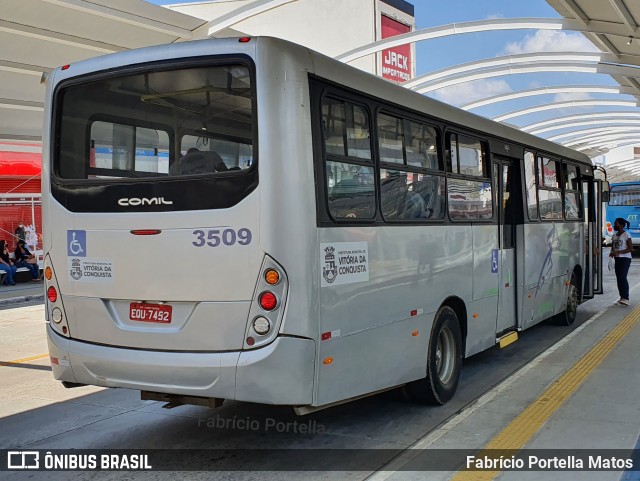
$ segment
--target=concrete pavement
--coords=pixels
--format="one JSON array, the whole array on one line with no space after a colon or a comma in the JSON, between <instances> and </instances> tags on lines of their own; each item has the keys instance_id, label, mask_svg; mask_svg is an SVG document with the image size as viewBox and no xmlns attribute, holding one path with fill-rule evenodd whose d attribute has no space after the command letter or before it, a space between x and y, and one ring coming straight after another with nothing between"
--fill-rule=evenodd
<instances>
[{"instance_id":1,"label":"concrete pavement","mask_svg":"<svg viewBox=\"0 0 640 481\"><path fill-rule=\"evenodd\" d=\"M44 298L44 285L43 280L37 283L33 282L28 282L18 283L14 286L0 286L0 306L27 301L42 301Z\"/></svg>"}]
</instances>

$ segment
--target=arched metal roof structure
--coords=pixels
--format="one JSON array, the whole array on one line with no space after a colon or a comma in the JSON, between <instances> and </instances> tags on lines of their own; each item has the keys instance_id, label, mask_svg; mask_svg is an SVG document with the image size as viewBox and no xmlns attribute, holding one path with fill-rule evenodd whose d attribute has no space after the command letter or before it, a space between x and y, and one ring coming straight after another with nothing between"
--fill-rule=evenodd
<instances>
[{"instance_id":1,"label":"arched metal roof structure","mask_svg":"<svg viewBox=\"0 0 640 481\"><path fill-rule=\"evenodd\" d=\"M622 138L638 137L640 134L640 128L623 131L596 134L578 138L569 141L563 142L563 145L570 147L591 143L597 141L603 141L616 140Z\"/></svg>"},{"instance_id":2,"label":"arched metal roof structure","mask_svg":"<svg viewBox=\"0 0 640 481\"><path fill-rule=\"evenodd\" d=\"M619 84L620 88L600 86L591 89L568 85L562 93L615 94L628 94L640 99L640 70L635 68L640 65L638 47L640 43L640 4L626 0L547 0L564 18L559 20L543 19L497 19L459 23L419 30L354 49L343 54L339 57L345 61L352 61L362 56L411 41L419 41L467 33L510 29L571 30L584 33L603 54L599 61L589 67L578 61L564 63L564 71L600 73L612 76ZM407 85L423 93L466 82L511 74L563 70L559 65L533 64L532 57L521 65L513 65L512 59L506 59L502 66L493 59L486 59L427 74ZM553 93L561 93L562 85L548 89L533 89L505 94L467 104L464 108L469 110L499 102ZM568 129L578 127L565 118L565 122L553 124L553 120L539 122L535 126L529 126L531 132L539 135L553 130ZM532 107L497 116L496 120L505 120L529 112L554 111L549 109ZM573 104L583 107L587 104ZM621 101L611 100L614 104ZM632 107L637 105L621 104Z\"/></svg>"},{"instance_id":3,"label":"arched metal roof structure","mask_svg":"<svg viewBox=\"0 0 640 481\"><path fill-rule=\"evenodd\" d=\"M469 103L459 107L464 110L470 110L481 107L501 102L529 97L554 94L577 93L588 93L623 94L634 95L638 92L632 87L595 85L568 85L566 86L554 86L523 90L497 95Z\"/></svg>"},{"instance_id":4,"label":"arched metal roof structure","mask_svg":"<svg viewBox=\"0 0 640 481\"><path fill-rule=\"evenodd\" d=\"M495 19L456 23L430 28L418 30L386 39L361 47L349 51L336 57L345 62L349 62L370 54L379 52L385 49L409 43L455 35L500 30L520 30L524 29L545 30L564 30L624 37L628 38L630 34L620 30L623 25L613 22L590 21L585 23L579 20L567 19L528 18L517 18L513 19ZM640 36L640 29L636 28L635 35Z\"/></svg>"},{"instance_id":5,"label":"arched metal roof structure","mask_svg":"<svg viewBox=\"0 0 640 481\"><path fill-rule=\"evenodd\" d=\"M1 5L0 36L0 140L39 141L41 137L42 116L44 89L40 82L42 75L61 65L108 53L140 47L192 39L197 28L207 23L203 20L186 15L140 0L3 0Z\"/></svg>"},{"instance_id":6,"label":"arched metal roof structure","mask_svg":"<svg viewBox=\"0 0 640 481\"><path fill-rule=\"evenodd\" d=\"M207 30L206 36L211 37L219 32L236 24L241 21L252 17L281 6L285 4L297 1L298 0L257 0L246 4L208 23L205 27Z\"/></svg>"},{"instance_id":7,"label":"arched metal roof structure","mask_svg":"<svg viewBox=\"0 0 640 481\"><path fill-rule=\"evenodd\" d=\"M520 127L521 130L536 135L554 130L558 130L575 126L602 124L604 121L609 122L616 120L633 120L638 119L640 122L640 112L618 111L609 111L607 112L587 113L583 114L563 116L557 117L523 126ZM577 122L581 122L579 125Z\"/></svg>"},{"instance_id":8,"label":"arched metal roof structure","mask_svg":"<svg viewBox=\"0 0 640 481\"><path fill-rule=\"evenodd\" d=\"M139 47L217 35L242 20L300 0L252 0L214 20L207 21L139 0L3 0L0 24L0 113L10 112L0 116L0 139L38 140L40 135L43 89L39 82L42 74L59 65L102 54ZM468 81L506 75L552 71L594 73L610 75L620 86L561 85L508 93L465 105L468 110L517 99L525 99L533 106L498 115L496 119L507 120L533 112L559 115L557 108L568 104L548 104L545 94L573 93L615 95L631 95L640 99L640 3L629 0L546 0L563 18L553 19L545 18L495 19L458 23L419 30L354 49L339 56L341 60L348 62L396 45L469 33L502 30L566 30L584 33L601 52L591 53L532 53L501 58L484 59L426 74L408 83L418 92L426 92ZM545 120L520 128L537 135L555 135L558 141L575 142L581 136L612 132L631 136L630 122L640 118L639 110L635 112L601 112L587 116L583 114ZM635 108L635 104L612 97L608 104ZM597 104L575 101L570 106L604 105L605 99L593 99ZM598 153L587 144L590 152ZM535 105L545 102L545 107Z\"/></svg>"},{"instance_id":9,"label":"arched metal roof structure","mask_svg":"<svg viewBox=\"0 0 640 481\"><path fill-rule=\"evenodd\" d=\"M632 77L640 76L640 68L613 62L615 58L606 54L578 52L553 52L551 53L530 53L485 59L453 66L436 72L425 74L402 84L420 93L426 93L443 88L475 80L516 74L542 72L577 72L593 74L598 73L612 75L624 75ZM639 91L633 95L640 95Z\"/></svg>"},{"instance_id":10,"label":"arched metal roof structure","mask_svg":"<svg viewBox=\"0 0 640 481\"><path fill-rule=\"evenodd\" d=\"M622 132L633 131L637 129L640 131L640 123L637 121L630 121L627 125L619 124L619 123L603 125L599 127L584 129L579 129L573 130L549 137L546 139L551 141L558 142L562 139L567 139L561 142L565 144L571 141L587 136L598 135L605 133ZM569 139L565 138L569 137Z\"/></svg>"},{"instance_id":11,"label":"arched metal roof structure","mask_svg":"<svg viewBox=\"0 0 640 481\"><path fill-rule=\"evenodd\" d=\"M602 54L585 52L539 52L535 53L528 53L489 58L452 66L433 72L429 72L413 79L405 82L402 85L408 88L419 91L421 87L431 84L437 81L452 78L466 78L473 75L477 71L490 71L494 68L517 65L526 65L534 63L540 63L559 64L572 62L593 64L602 60Z\"/></svg>"},{"instance_id":12,"label":"arched metal roof structure","mask_svg":"<svg viewBox=\"0 0 640 481\"><path fill-rule=\"evenodd\" d=\"M495 117L494 120L502 122L509 119L534 113L549 110L553 110L572 107L601 106L630 107L638 107L638 102L634 101L616 100L609 99L605 100L593 99L587 99L583 100L578 100L555 102L548 103L514 111Z\"/></svg>"}]
</instances>

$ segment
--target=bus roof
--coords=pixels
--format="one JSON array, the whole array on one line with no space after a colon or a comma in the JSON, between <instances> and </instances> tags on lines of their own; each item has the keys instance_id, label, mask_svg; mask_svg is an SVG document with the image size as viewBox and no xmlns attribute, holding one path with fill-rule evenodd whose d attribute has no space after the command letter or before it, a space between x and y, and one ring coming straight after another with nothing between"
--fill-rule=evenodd
<instances>
[{"instance_id":1,"label":"bus roof","mask_svg":"<svg viewBox=\"0 0 640 481\"><path fill-rule=\"evenodd\" d=\"M296 59L303 68L313 72L317 75L364 93L381 98L412 110L421 112L464 128L473 130L508 142L517 144L592 166L591 160L587 155L503 124L460 109L399 86L372 74L363 71L300 45L284 40L271 37L253 37L250 42L239 42L237 38L207 39L155 46L115 53L82 61L64 69L56 69L51 75L51 80L56 83L67 78L143 63L199 56L207 56L230 52L249 55L255 58L257 49L275 49Z\"/></svg>"}]
</instances>

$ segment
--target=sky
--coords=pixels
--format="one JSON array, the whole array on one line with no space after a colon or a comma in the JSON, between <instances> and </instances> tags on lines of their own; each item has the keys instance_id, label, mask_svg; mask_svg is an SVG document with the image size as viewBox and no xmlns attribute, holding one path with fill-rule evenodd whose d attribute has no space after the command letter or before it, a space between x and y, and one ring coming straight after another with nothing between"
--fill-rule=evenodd
<instances>
[{"instance_id":1,"label":"sky","mask_svg":"<svg viewBox=\"0 0 640 481\"><path fill-rule=\"evenodd\" d=\"M514 30L449 36L445 38L416 43L416 76L467 62L490 58L529 52L593 52L597 49L581 33L552 31ZM417 29L427 28L461 22L497 18L560 18L559 14L543 0L448 0L444 2L432 0L409 0L415 7L415 19ZM531 73L524 75L511 75L469 82L437 91L429 95L439 100L458 106L479 98L484 98L504 93L548 86L569 85L618 85L610 76L567 72L563 73ZM605 94L560 94L525 98L513 100L475 109L475 113L491 117L545 102L592 98L603 99L633 100L632 96ZM574 107L563 112L554 111L526 115L514 118L507 122L521 126L563 114L567 115L613 109L611 107ZM177 0L147 0L157 4L184 3ZM615 110L628 110L623 107L615 107Z\"/></svg>"}]
</instances>

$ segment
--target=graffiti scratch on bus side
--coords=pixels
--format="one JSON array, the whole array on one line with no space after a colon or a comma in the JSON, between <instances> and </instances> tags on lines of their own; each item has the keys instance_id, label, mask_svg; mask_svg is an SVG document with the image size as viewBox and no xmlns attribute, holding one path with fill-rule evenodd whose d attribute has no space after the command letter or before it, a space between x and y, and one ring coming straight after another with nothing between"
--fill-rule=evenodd
<instances>
[{"instance_id":1,"label":"graffiti scratch on bus side","mask_svg":"<svg viewBox=\"0 0 640 481\"><path fill-rule=\"evenodd\" d=\"M541 267L535 291L534 297L537 297L538 291L543 286L546 279L549 275L551 275L553 264L552 256L555 242L556 242L557 234L555 225L551 225L553 226L547 235L546 242L547 240L548 250L545 259Z\"/></svg>"}]
</instances>

